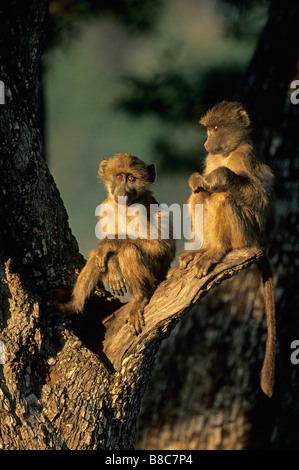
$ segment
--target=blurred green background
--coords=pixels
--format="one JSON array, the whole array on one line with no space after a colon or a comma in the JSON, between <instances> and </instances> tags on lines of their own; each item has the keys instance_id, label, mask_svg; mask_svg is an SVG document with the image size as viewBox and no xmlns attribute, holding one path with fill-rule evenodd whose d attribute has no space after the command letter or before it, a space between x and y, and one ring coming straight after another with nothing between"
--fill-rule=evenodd
<instances>
[{"instance_id":1,"label":"blurred green background","mask_svg":"<svg viewBox=\"0 0 299 470\"><path fill-rule=\"evenodd\" d=\"M52 23L51 42L44 56L45 114L45 138L48 163L68 212L70 225L84 256L98 243L95 234L95 208L105 197L105 191L97 177L98 166L103 157L129 151L149 163L155 163L157 170L157 180L154 191L160 203L186 203L189 193L187 182L190 172L200 170L204 149L204 132L198 124L198 119L204 111L221 99L232 99L241 77L250 60L267 17L268 1L154 0L150 1L120 0L116 1L58 0L50 2ZM178 243L178 255L182 250L182 243Z\"/></svg>"}]
</instances>

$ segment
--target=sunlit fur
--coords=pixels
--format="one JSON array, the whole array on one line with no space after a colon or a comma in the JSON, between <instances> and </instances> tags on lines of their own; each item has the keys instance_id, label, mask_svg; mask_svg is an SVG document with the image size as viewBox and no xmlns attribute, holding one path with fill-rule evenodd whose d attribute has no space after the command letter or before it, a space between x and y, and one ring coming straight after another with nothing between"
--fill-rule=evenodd
<instances>
[{"instance_id":1,"label":"sunlit fur","mask_svg":"<svg viewBox=\"0 0 299 470\"><path fill-rule=\"evenodd\" d=\"M85 302L99 281L107 283L113 295L124 295L128 289L132 295L132 300L124 308L130 328L137 334L141 332L143 324L143 311L158 284L165 278L171 262L175 255L175 243L172 237L172 229L168 239L161 239L161 235L156 239L150 239L150 205L157 203L149 188L155 179L155 170L154 165L147 165L138 158L128 153L118 154L111 158L103 158L99 168L99 176L106 186L108 197L102 204L110 204L113 208L116 216L115 239L105 238L100 241L97 248L91 251L88 261L78 277L68 309L70 313L79 313L83 311ZM117 202L119 196L127 197L127 203L125 209L125 214L131 204L142 204L147 210L146 220L141 222L140 232L148 234L146 239L137 238L132 240L128 235L125 239L118 238L118 211L124 209L119 207ZM125 216L126 225L131 221L132 217ZM116 176L121 174L123 176L121 180ZM129 176L132 176L134 181L129 181ZM147 224L148 230L144 229Z\"/></svg>"},{"instance_id":2,"label":"sunlit fur","mask_svg":"<svg viewBox=\"0 0 299 470\"><path fill-rule=\"evenodd\" d=\"M261 239L273 194L274 178L273 173L270 167L261 162L259 155L250 138L251 128L249 116L243 107L238 103L224 101L214 106L199 122L208 128L208 137L205 143L208 154L205 160L205 166L203 174L193 173L188 180L192 191L188 202L191 206L191 214L193 213L195 204L203 204L203 244L201 250L183 253L180 258L180 267L185 268L191 260L197 269L197 277L202 277L231 250L261 245ZM275 337L275 323L273 295L267 292L273 288L273 280L269 274L265 277L266 309L268 329L268 339L271 338L271 349L268 343L262 378L262 389L270 396L272 395L274 378L274 366L273 337Z\"/></svg>"}]
</instances>

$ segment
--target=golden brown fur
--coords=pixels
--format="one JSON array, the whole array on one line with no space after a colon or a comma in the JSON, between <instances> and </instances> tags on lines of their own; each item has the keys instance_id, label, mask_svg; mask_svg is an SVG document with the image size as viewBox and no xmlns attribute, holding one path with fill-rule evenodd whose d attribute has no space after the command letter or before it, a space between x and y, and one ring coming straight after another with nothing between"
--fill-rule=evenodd
<instances>
[{"instance_id":1,"label":"golden brown fur","mask_svg":"<svg viewBox=\"0 0 299 470\"><path fill-rule=\"evenodd\" d=\"M224 101L216 105L201 119L200 123L207 127L208 138L205 144L208 153L203 174L194 173L189 177L189 182L192 192L188 201L191 207L191 220L194 220L194 208L196 204L203 204L203 244L200 250L186 252L180 256L180 267L185 268L191 260L196 267L198 278L203 276L231 250L261 245L261 238L273 193L274 176L271 169L261 161L255 148L250 138L251 129L250 120L246 112L239 103L229 102ZM273 391L274 375L275 337L274 293L273 280L267 260L265 259L267 275L265 272L265 266L261 263L265 288L266 313L268 329L268 336L265 359L262 374L262 388L267 395L271 396Z\"/></svg>"},{"instance_id":2,"label":"golden brown fur","mask_svg":"<svg viewBox=\"0 0 299 470\"><path fill-rule=\"evenodd\" d=\"M83 311L85 302L99 281L107 282L113 295L124 295L128 288L132 295L132 300L127 304L125 309L129 325L136 334L140 333L143 323L143 311L158 284L164 279L175 254L175 244L170 233L170 238L162 239L160 235L157 239L150 239L149 235L150 219L150 204L158 204L149 189L155 178L155 170L153 165L147 165L138 158L128 153L116 155L110 159L104 158L99 166L99 175L106 187L109 196L102 204L109 204L114 210L116 216L114 238L104 238L100 240L97 248L91 251L88 261L78 277L71 300L67 308L70 313L79 313ZM128 208L133 204L142 204L146 209L146 218L143 230L146 234L146 238L131 239L128 234L122 239L122 230L118 225L118 211L124 212L125 221L121 219L127 228L134 216L127 216ZM126 205L120 207L118 203L118 197L126 197Z\"/></svg>"}]
</instances>

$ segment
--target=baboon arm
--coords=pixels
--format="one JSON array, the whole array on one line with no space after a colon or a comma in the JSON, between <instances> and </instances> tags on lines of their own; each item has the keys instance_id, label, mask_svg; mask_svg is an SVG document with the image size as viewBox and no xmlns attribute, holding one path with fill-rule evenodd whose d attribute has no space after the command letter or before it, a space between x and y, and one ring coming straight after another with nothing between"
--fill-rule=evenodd
<instances>
[{"instance_id":1,"label":"baboon arm","mask_svg":"<svg viewBox=\"0 0 299 470\"><path fill-rule=\"evenodd\" d=\"M220 166L212 171L204 177L204 181L203 188L208 191L212 192L217 191L229 191L227 190L239 191L247 185L249 181L245 174L243 173L240 174L236 173L229 168L225 166Z\"/></svg>"}]
</instances>

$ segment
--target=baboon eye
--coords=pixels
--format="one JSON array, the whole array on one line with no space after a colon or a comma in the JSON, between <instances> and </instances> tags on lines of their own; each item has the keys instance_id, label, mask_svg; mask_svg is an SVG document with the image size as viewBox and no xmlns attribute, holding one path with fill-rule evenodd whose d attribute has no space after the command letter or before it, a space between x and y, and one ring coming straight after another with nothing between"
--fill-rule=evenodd
<instances>
[{"instance_id":1,"label":"baboon eye","mask_svg":"<svg viewBox=\"0 0 299 470\"><path fill-rule=\"evenodd\" d=\"M121 174L117 174L116 177L118 180L122 180L123 179L123 175Z\"/></svg>"},{"instance_id":2,"label":"baboon eye","mask_svg":"<svg viewBox=\"0 0 299 470\"><path fill-rule=\"evenodd\" d=\"M137 179L132 175L130 175L128 178L129 181L133 182Z\"/></svg>"}]
</instances>

